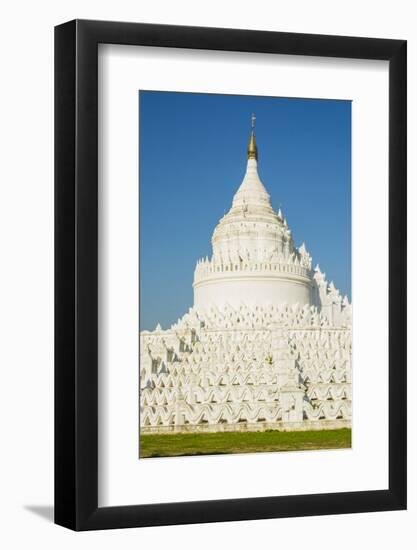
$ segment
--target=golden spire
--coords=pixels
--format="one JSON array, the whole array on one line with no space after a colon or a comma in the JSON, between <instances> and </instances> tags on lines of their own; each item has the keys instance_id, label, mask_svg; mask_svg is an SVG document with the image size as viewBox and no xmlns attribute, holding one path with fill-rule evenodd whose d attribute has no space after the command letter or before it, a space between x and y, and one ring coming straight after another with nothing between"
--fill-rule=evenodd
<instances>
[{"instance_id":1,"label":"golden spire","mask_svg":"<svg viewBox=\"0 0 417 550\"><path fill-rule=\"evenodd\" d=\"M251 124L252 128L249 142L247 151L248 157L248 159L253 159L257 160L258 158L257 146L256 145L254 131L255 120L256 118L254 114L252 112L251 120Z\"/></svg>"}]
</instances>

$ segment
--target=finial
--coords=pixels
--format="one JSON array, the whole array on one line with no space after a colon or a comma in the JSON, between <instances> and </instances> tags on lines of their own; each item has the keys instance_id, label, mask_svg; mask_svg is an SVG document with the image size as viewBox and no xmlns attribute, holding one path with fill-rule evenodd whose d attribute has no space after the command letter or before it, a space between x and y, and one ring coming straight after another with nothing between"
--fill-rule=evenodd
<instances>
[{"instance_id":1,"label":"finial","mask_svg":"<svg viewBox=\"0 0 417 550\"><path fill-rule=\"evenodd\" d=\"M253 159L257 160L258 159L257 148L255 140L254 131L254 127L256 118L254 114L252 112L251 119L251 132L250 139L247 152L248 156L248 159Z\"/></svg>"}]
</instances>

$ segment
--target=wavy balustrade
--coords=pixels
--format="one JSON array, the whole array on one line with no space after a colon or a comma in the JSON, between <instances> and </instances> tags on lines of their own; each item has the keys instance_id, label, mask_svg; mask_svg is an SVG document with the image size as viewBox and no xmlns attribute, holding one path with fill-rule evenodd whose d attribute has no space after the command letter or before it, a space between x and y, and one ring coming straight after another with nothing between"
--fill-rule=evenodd
<instances>
[{"instance_id":1,"label":"wavy balustrade","mask_svg":"<svg viewBox=\"0 0 417 550\"><path fill-rule=\"evenodd\" d=\"M192 309L170 329L141 333L140 369L141 373L140 411L141 428L145 432L239 429L304 429L326 427L349 426L351 415L351 332L347 326L333 326L312 306L284 306L233 309L228 307L221 311L216 308L203 312Z\"/></svg>"}]
</instances>

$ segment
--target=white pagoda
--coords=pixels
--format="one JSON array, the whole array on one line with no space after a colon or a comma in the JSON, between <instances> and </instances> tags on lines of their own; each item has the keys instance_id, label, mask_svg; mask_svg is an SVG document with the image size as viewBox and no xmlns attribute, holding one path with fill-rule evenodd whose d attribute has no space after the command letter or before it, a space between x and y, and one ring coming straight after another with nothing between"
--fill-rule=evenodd
<instances>
[{"instance_id":1,"label":"white pagoda","mask_svg":"<svg viewBox=\"0 0 417 550\"><path fill-rule=\"evenodd\" d=\"M166 331L158 325L154 331L141 331L140 336L140 428L142 433L218 431L290 430L333 429L351 426L351 306L346 296L343 299L333 283L328 284L318 265L313 271L311 258L304 244L296 248L287 222L280 209L276 213L272 208L269 195L258 175L258 156L252 115L252 129L249 142L246 174L232 201L232 206L219 222L212 236L213 255L197 261L194 276L194 306Z\"/></svg>"}]
</instances>

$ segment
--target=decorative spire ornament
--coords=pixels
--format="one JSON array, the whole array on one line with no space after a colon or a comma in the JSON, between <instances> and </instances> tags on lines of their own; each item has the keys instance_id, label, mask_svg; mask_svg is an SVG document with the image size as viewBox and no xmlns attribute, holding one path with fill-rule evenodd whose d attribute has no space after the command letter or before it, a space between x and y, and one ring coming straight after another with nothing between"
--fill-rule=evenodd
<instances>
[{"instance_id":1,"label":"decorative spire ornament","mask_svg":"<svg viewBox=\"0 0 417 550\"><path fill-rule=\"evenodd\" d=\"M251 121L251 131L250 140L248 146L247 155L248 153L248 159L252 159L256 160L258 159L258 155L257 146L255 141L254 128L256 118L254 114L252 112Z\"/></svg>"}]
</instances>

